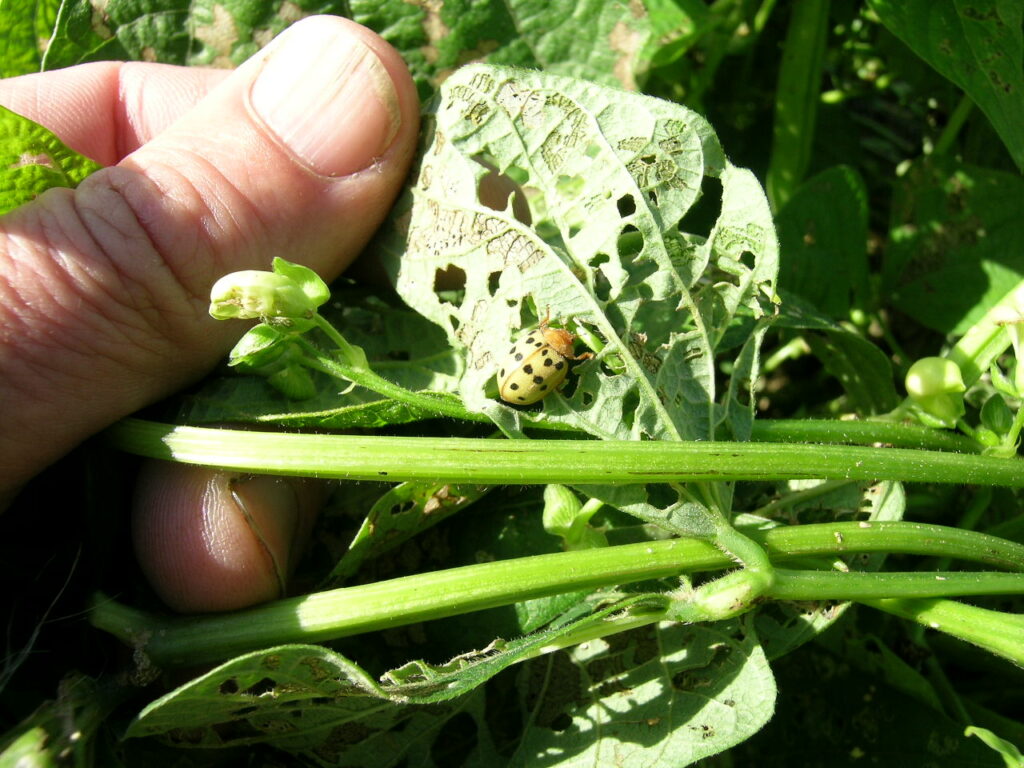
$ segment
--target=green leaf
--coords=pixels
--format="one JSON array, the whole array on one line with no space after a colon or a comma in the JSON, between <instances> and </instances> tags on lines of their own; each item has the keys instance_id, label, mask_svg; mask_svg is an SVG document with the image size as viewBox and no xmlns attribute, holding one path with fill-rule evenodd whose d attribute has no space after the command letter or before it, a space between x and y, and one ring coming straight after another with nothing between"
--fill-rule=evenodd
<instances>
[{"instance_id":1,"label":"green leaf","mask_svg":"<svg viewBox=\"0 0 1024 768\"><path fill-rule=\"evenodd\" d=\"M509 766L527 767L616 765L625 768L678 768L723 751L755 734L772 716L776 692L774 680L760 646L751 635L737 635L735 622L722 622L707 626L661 625L582 644L569 652L570 665L557 656L545 662L546 672L533 671L524 682L526 699L533 703L525 736Z\"/></svg>"},{"instance_id":2,"label":"green leaf","mask_svg":"<svg viewBox=\"0 0 1024 768\"><path fill-rule=\"evenodd\" d=\"M330 588L338 586L355 573L366 560L381 555L442 521L451 515L464 509L488 494L491 488L487 486L460 485L437 483L410 482L398 484L384 493L371 507L345 553L319 588Z\"/></svg>"},{"instance_id":3,"label":"green leaf","mask_svg":"<svg viewBox=\"0 0 1024 768\"><path fill-rule=\"evenodd\" d=\"M666 66L677 60L687 52L705 29L712 25L712 11L700 0L644 0L644 5L650 17L652 38L649 44L650 67Z\"/></svg>"},{"instance_id":4,"label":"green leaf","mask_svg":"<svg viewBox=\"0 0 1024 768\"><path fill-rule=\"evenodd\" d=\"M273 273L286 276L298 285L314 307L318 308L330 299L330 290L324 281L311 269L302 265L290 262L280 257L273 257Z\"/></svg>"},{"instance_id":5,"label":"green leaf","mask_svg":"<svg viewBox=\"0 0 1024 768\"><path fill-rule=\"evenodd\" d=\"M5 78L39 71L45 43L49 39L60 5L60 0L4 0L0 5L0 77Z\"/></svg>"},{"instance_id":6,"label":"green leaf","mask_svg":"<svg viewBox=\"0 0 1024 768\"><path fill-rule=\"evenodd\" d=\"M564 423L602 438L709 439L721 421L714 374L714 354L737 316L765 316L777 268L777 247L764 193L750 173L727 163L707 122L683 107L578 81L511 69L473 66L461 69L443 84L416 184L397 214L395 231L384 243L397 289L405 301L444 329L450 342L467 356L459 389L469 409L486 413L510 435L537 419ZM570 393L545 398L543 415L499 404L493 397L493 381L512 341L549 311L553 319L586 327L604 345L595 359L577 366ZM720 211L711 228L702 232L688 232L686 216L703 194L712 195L720 183L721 198L706 201ZM443 280L456 276L460 293L447 291Z\"/></svg>"},{"instance_id":7,"label":"green leaf","mask_svg":"<svg viewBox=\"0 0 1024 768\"><path fill-rule=\"evenodd\" d=\"M209 0L155 0L151 2L136 0L115 0L104 5L101 14L89 0L69 0L62 5L43 64L44 69L55 69L89 61L121 59L230 68L239 65L291 24L306 15L325 13L343 14L348 7L344 0L301 0L297 2L279 3L265 1L220 3Z\"/></svg>"},{"instance_id":8,"label":"green leaf","mask_svg":"<svg viewBox=\"0 0 1024 768\"><path fill-rule=\"evenodd\" d=\"M944 768L997 768L999 762L985 754L985 749L962 736L963 724L888 685L885 681L850 663L853 659L831 653L814 644L774 665L781 689L776 716L766 728L731 753L735 765L774 768L874 765L887 767L935 765Z\"/></svg>"},{"instance_id":9,"label":"green leaf","mask_svg":"<svg viewBox=\"0 0 1024 768\"><path fill-rule=\"evenodd\" d=\"M790 8L789 24L783 52L776 95L771 160L766 180L769 197L775 210L784 206L803 179L809 165L815 132L827 36L830 24L829 2L794 3Z\"/></svg>"},{"instance_id":10,"label":"green leaf","mask_svg":"<svg viewBox=\"0 0 1024 768\"><path fill-rule=\"evenodd\" d=\"M965 729L965 736L976 736L989 747L1001 755L1007 768L1018 768L1024 764L1024 754L1012 743L1000 737L995 733L986 729L974 726L970 726Z\"/></svg>"},{"instance_id":11,"label":"green leaf","mask_svg":"<svg viewBox=\"0 0 1024 768\"><path fill-rule=\"evenodd\" d=\"M173 740L185 739L193 746L223 746L235 743L265 742L294 751L314 748L333 736L321 724L342 721L383 732L398 727L422 714L422 705L449 702L477 688L505 668L540 654L562 638L604 626L609 617L665 608L665 599L658 596L639 596L594 610L577 620L511 641L495 640L489 648L457 657L445 664L435 665L413 660L376 681L356 663L324 647L311 645L284 645L239 656L198 677L146 706L127 730L129 738L166 733ZM428 719L442 723L450 710L439 706ZM295 723L296 711L303 719L303 729L281 728L284 723ZM228 722L245 723L246 729L221 729L216 726ZM374 739L363 748L374 748Z\"/></svg>"},{"instance_id":12,"label":"green leaf","mask_svg":"<svg viewBox=\"0 0 1024 768\"><path fill-rule=\"evenodd\" d=\"M55 187L75 187L88 175L101 168L99 164L71 150L45 127L0 106L0 214L5 213L22 204L34 199L48 189Z\"/></svg>"},{"instance_id":13,"label":"green leaf","mask_svg":"<svg viewBox=\"0 0 1024 768\"><path fill-rule=\"evenodd\" d=\"M29 716L0 736L0 768L56 768L69 765L91 766L97 751L101 751L106 736L99 731L112 713L128 696L127 688L109 681L98 681L73 672L60 680L56 700L42 701Z\"/></svg>"},{"instance_id":14,"label":"green leaf","mask_svg":"<svg viewBox=\"0 0 1024 768\"><path fill-rule=\"evenodd\" d=\"M563 639L600 628L612 617L664 606L665 599L642 595L607 607L582 618L508 642L496 640L489 648L460 656L441 666L413 661L375 680L346 657L318 646L298 645L281 646L235 658L146 706L127 730L129 738L161 734L173 744L208 747L266 743L295 754L325 758L343 747L347 765L381 764L382 753L395 761L414 750L427 750L436 731L479 699L465 696L511 665L541 656L520 672L534 709L522 717L532 722L512 764L547 765L535 759L549 750L573 749L591 760L612 748L629 758L623 765L678 767L727 748L756 732L771 716L775 694L773 677L754 637L737 632L737 623L723 623L712 627L650 626L608 638L592 639L567 654L544 654ZM535 688L553 662L577 683ZM546 719L563 713L572 722L566 729L552 730ZM371 732L374 738L348 739L345 734Z\"/></svg>"},{"instance_id":15,"label":"green leaf","mask_svg":"<svg viewBox=\"0 0 1024 768\"><path fill-rule=\"evenodd\" d=\"M351 0L352 18L378 32L401 52L416 80L422 96L430 95L444 79L465 62L476 61L543 69L547 72L583 78L593 82L635 90L648 67L656 30L666 33L665 23L651 18L640 3L617 0L584 0L572 3L543 0L450 0L435 5L394 0Z\"/></svg>"},{"instance_id":16,"label":"green leaf","mask_svg":"<svg viewBox=\"0 0 1024 768\"><path fill-rule=\"evenodd\" d=\"M1020 169L1024 171L1024 7L1018 0L869 0L869 5L888 28L934 68L965 91L988 117Z\"/></svg>"},{"instance_id":17,"label":"green leaf","mask_svg":"<svg viewBox=\"0 0 1024 768\"><path fill-rule=\"evenodd\" d=\"M900 402L895 386L891 361L879 347L861 336L819 314L796 298L785 296L781 313L774 323L779 327L803 330L802 336L830 374L841 384L849 400L849 408L862 415L886 414Z\"/></svg>"},{"instance_id":18,"label":"green leaf","mask_svg":"<svg viewBox=\"0 0 1024 768\"><path fill-rule=\"evenodd\" d=\"M741 531L749 533L755 525L761 530L776 527L782 519L805 524L837 522L857 517L865 522L885 522L902 520L906 509L906 494L902 484L894 482L863 483L808 481L792 481L778 486L776 493L778 500L758 513L771 516L771 521L752 515L739 516L736 522ZM776 602L763 606L754 616L755 627L769 660L773 661L794 651L820 635L842 618L850 607L850 603L822 603L811 604ZM886 555L861 553L847 558L849 569L859 571L879 571L885 560Z\"/></svg>"},{"instance_id":19,"label":"green leaf","mask_svg":"<svg viewBox=\"0 0 1024 768\"><path fill-rule=\"evenodd\" d=\"M782 255L779 280L780 290L796 294L829 317L841 319L849 317L851 308L865 308L868 298L868 274L867 251L868 229L867 191L857 170L847 166L835 166L813 177L798 188L776 217Z\"/></svg>"},{"instance_id":20,"label":"green leaf","mask_svg":"<svg viewBox=\"0 0 1024 768\"><path fill-rule=\"evenodd\" d=\"M1024 180L1013 174L960 164L923 162L914 165L898 184L890 246L886 249L882 275L883 289L889 291L894 305L918 322L942 333L960 335L983 317L986 312L1024 279Z\"/></svg>"}]
</instances>

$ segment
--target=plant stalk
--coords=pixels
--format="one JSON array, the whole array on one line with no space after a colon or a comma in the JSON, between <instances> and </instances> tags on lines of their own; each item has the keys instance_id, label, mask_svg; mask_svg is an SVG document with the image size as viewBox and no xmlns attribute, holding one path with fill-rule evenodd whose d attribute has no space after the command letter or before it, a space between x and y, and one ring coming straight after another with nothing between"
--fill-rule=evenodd
<instances>
[{"instance_id":1,"label":"plant stalk","mask_svg":"<svg viewBox=\"0 0 1024 768\"><path fill-rule=\"evenodd\" d=\"M96 599L90 618L94 625L145 651L155 664L169 666L211 663L254 649L290 642L316 642L489 608L550 595L678 576L684 572L730 569L735 562L709 542L692 539L673 539L534 556L454 568L284 599L235 613L195 617L169 617L147 614L103 597ZM910 523L836 523L779 528L749 533L777 562L802 556L881 551L952 557L982 562L1011 570L1024 571L1024 546L972 532ZM974 594L979 580L1006 574L925 574L872 574L883 587L871 588L865 582L844 591L839 581L812 591L796 583L796 576L773 587L805 599L846 599L852 595L868 599L884 590L886 597ZM1017 587L994 580L986 582L990 590L1024 592L1024 577L1017 576ZM831 574L811 572L801 579L823 579ZM936 575L957 576L941 582Z\"/></svg>"},{"instance_id":2,"label":"plant stalk","mask_svg":"<svg viewBox=\"0 0 1024 768\"><path fill-rule=\"evenodd\" d=\"M1024 486L1024 464L1018 459L860 446L757 443L530 440L506 441L466 438L421 438L374 436L262 433L236 430L189 427L126 418L106 431L107 440L119 449L150 457L256 473L372 481L407 481L418 480L488 484L607 483L631 484L693 481L822 479L882 480Z\"/></svg>"}]
</instances>

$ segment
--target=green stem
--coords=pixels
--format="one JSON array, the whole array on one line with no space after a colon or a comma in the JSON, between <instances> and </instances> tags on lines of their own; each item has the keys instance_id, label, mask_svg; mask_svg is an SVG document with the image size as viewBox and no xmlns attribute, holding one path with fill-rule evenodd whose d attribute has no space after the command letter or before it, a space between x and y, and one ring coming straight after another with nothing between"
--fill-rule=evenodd
<instances>
[{"instance_id":1,"label":"green stem","mask_svg":"<svg viewBox=\"0 0 1024 768\"><path fill-rule=\"evenodd\" d=\"M766 531L744 531L753 539L763 544L773 560L825 554L872 553L882 552L940 556L980 563L1005 570L1024 572L1024 545L985 534L949 527L910 522L865 522L817 524L777 527Z\"/></svg>"},{"instance_id":2,"label":"green stem","mask_svg":"<svg viewBox=\"0 0 1024 768\"><path fill-rule=\"evenodd\" d=\"M281 600L232 614L171 618L151 615L102 598L96 600L91 616L92 623L133 645L141 645L155 663L163 665L191 665L212 662L254 649L289 642L316 642L489 608L547 595L678 576L683 572L727 569L735 563L709 542L693 539L674 539L534 556L437 571ZM881 551L963 558L1024 572L1024 546L967 531L908 523L842 523L779 528L750 534L778 561L809 555ZM946 594L958 594L959 582L948 581ZM905 594L897 581L889 586L889 594ZM821 593L815 599L828 599L829 595Z\"/></svg>"},{"instance_id":3,"label":"green stem","mask_svg":"<svg viewBox=\"0 0 1024 768\"><path fill-rule=\"evenodd\" d=\"M1024 594L1024 575L1017 573L975 572L931 572L881 573L793 570L776 568L774 584L764 593L773 599L797 601L834 600L865 600L887 598L926 598L973 595Z\"/></svg>"},{"instance_id":4,"label":"green stem","mask_svg":"<svg viewBox=\"0 0 1024 768\"><path fill-rule=\"evenodd\" d=\"M947 154L974 107L974 102L969 96L964 95L951 114L947 123L934 145L932 152L933 156L941 156Z\"/></svg>"},{"instance_id":5,"label":"green stem","mask_svg":"<svg viewBox=\"0 0 1024 768\"><path fill-rule=\"evenodd\" d=\"M288 642L316 642L499 606L548 595L673 576L690 567L705 569L731 564L713 545L696 540L677 539L664 541L534 556L437 571L281 600L235 613L205 617L167 618L150 616L105 599L97 600L91 618L93 624L133 643L146 636L144 649L157 664L175 665L205 663L257 648Z\"/></svg>"},{"instance_id":6,"label":"green stem","mask_svg":"<svg viewBox=\"0 0 1024 768\"><path fill-rule=\"evenodd\" d=\"M250 472L360 480L435 480L489 484L568 484L746 480L829 479L894 480L1024 487L1024 465L1020 460L928 451L836 445L825 448L817 445L754 443L539 440L499 441L480 438L420 438L375 436L269 433L179 426L126 418L104 433L114 447L145 456Z\"/></svg>"},{"instance_id":7,"label":"green stem","mask_svg":"<svg viewBox=\"0 0 1024 768\"><path fill-rule=\"evenodd\" d=\"M1001 444L1007 449L1007 453L1016 450L1022 429L1024 429L1024 403L1018 409L1010 429L1005 436Z\"/></svg>"},{"instance_id":8,"label":"green stem","mask_svg":"<svg viewBox=\"0 0 1024 768\"><path fill-rule=\"evenodd\" d=\"M414 392L384 378L369 369L352 366L327 357L303 338L297 341L307 355L302 360L303 364L340 380L354 383L389 398L406 404L427 414L481 422L492 423L490 419L483 414L471 413L459 403L445 397L438 397L428 393ZM342 343L351 351L351 346L335 331L331 340ZM334 330L329 324L324 323L324 330L329 329Z\"/></svg>"},{"instance_id":9,"label":"green stem","mask_svg":"<svg viewBox=\"0 0 1024 768\"><path fill-rule=\"evenodd\" d=\"M963 453L981 453L981 447L978 443L960 434L915 424L907 424L886 420L866 420L848 421L832 419L763 419L754 421L751 439L757 441L802 442L850 444L884 444L896 447L953 451Z\"/></svg>"},{"instance_id":10,"label":"green stem","mask_svg":"<svg viewBox=\"0 0 1024 768\"><path fill-rule=\"evenodd\" d=\"M961 530L975 530L978 523L991 504L993 493L991 488L982 488L977 490L967 508L955 527ZM931 570L947 570L951 563L951 558L940 558Z\"/></svg>"},{"instance_id":11,"label":"green stem","mask_svg":"<svg viewBox=\"0 0 1024 768\"><path fill-rule=\"evenodd\" d=\"M952 600L895 598L891 599L867 599L859 601L882 611L915 621L929 628L941 631L976 645L1024 667L1024 616L1007 614L978 607Z\"/></svg>"},{"instance_id":12,"label":"green stem","mask_svg":"<svg viewBox=\"0 0 1024 768\"><path fill-rule=\"evenodd\" d=\"M769 357L765 359L761 366L761 372L765 375L772 372L784 362L800 358L809 354L811 350L802 336L797 336L784 344L773 352Z\"/></svg>"}]
</instances>

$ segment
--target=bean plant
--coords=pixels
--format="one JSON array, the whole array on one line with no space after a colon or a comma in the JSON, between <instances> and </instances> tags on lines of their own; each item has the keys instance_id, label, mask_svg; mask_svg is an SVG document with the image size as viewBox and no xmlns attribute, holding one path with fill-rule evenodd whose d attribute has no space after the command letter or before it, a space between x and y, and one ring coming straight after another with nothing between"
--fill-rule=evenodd
<instances>
[{"instance_id":1,"label":"bean plant","mask_svg":"<svg viewBox=\"0 0 1024 768\"><path fill-rule=\"evenodd\" d=\"M107 574L81 595L81 631L93 646L132 651L103 670L67 668L56 700L11 726L0 762L71 750L82 764L109 753L128 766L151 759L231 764L241 748L258 764L377 766L621 766L877 764L1020 765L1024 621L1024 473L1018 451L1024 419L1024 90L1024 10L1013 2L664 2L572 4L467 0L430 9L416 4L354 0L332 9L377 29L404 54L423 96L423 144L404 193L364 257L380 264L388 280L323 282L312 270L272 253L265 269L227 274L211 287L211 317L249 326L221 370L166 404L113 425L100 439L112 465L140 456L246 473L321 478L331 491L312 546L288 596L242 612L172 617L144 588ZM8 35L7 74L72 64L100 53L206 66L214 54L200 32L213 10L183 5L188 45L141 7L106 38L68 8L50 18L18 16ZM1 205L8 210L51 186L73 186L95 168L42 129L3 113L3 151L44 153L51 162L8 169ZM497 373L523 365L514 346L538 326L565 329L576 344L565 379L530 406L502 399ZM257 2L237 18L231 61L238 64L287 21L274 5ZM34 48L40 28L53 33L45 51Z\"/></svg>"}]
</instances>

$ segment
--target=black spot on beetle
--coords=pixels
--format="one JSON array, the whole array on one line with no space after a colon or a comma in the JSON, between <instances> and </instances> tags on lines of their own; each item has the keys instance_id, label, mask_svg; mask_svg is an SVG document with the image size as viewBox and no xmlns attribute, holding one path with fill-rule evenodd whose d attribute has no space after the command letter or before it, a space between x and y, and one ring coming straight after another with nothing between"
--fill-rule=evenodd
<instances>
[{"instance_id":1,"label":"black spot on beetle","mask_svg":"<svg viewBox=\"0 0 1024 768\"><path fill-rule=\"evenodd\" d=\"M514 390L518 390L519 389L519 385L516 383L511 383L510 385L510 389Z\"/></svg>"},{"instance_id":2,"label":"black spot on beetle","mask_svg":"<svg viewBox=\"0 0 1024 768\"><path fill-rule=\"evenodd\" d=\"M529 336L525 341L525 343L530 344L534 343L534 338L533 336Z\"/></svg>"},{"instance_id":3,"label":"black spot on beetle","mask_svg":"<svg viewBox=\"0 0 1024 768\"><path fill-rule=\"evenodd\" d=\"M564 361L558 361L555 365L556 370L561 370L564 366Z\"/></svg>"},{"instance_id":4,"label":"black spot on beetle","mask_svg":"<svg viewBox=\"0 0 1024 768\"><path fill-rule=\"evenodd\" d=\"M534 343L534 346L538 348L542 347L544 344L543 342L539 341Z\"/></svg>"},{"instance_id":5,"label":"black spot on beetle","mask_svg":"<svg viewBox=\"0 0 1024 768\"><path fill-rule=\"evenodd\" d=\"M545 358L544 361L544 365L545 367L549 367L553 365L554 361L550 358Z\"/></svg>"},{"instance_id":6,"label":"black spot on beetle","mask_svg":"<svg viewBox=\"0 0 1024 768\"><path fill-rule=\"evenodd\" d=\"M533 379L533 383L536 384L540 384L544 382L544 378L541 376L534 376Z\"/></svg>"},{"instance_id":7,"label":"black spot on beetle","mask_svg":"<svg viewBox=\"0 0 1024 768\"><path fill-rule=\"evenodd\" d=\"M519 396L517 399L520 401L524 401L525 400L525 396Z\"/></svg>"},{"instance_id":8,"label":"black spot on beetle","mask_svg":"<svg viewBox=\"0 0 1024 768\"><path fill-rule=\"evenodd\" d=\"M499 372L499 378L504 378L505 376L505 369L501 369Z\"/></svg>"},{"instance_id":9,"label":"black spot on beetle","mask_svg":"<svg viewBox=\"0 0 1024 768\"><path fill-rule=\"evenodd\" d=\"M542 391L547 390L548 386L546 383L544 384L543 384L538 388Z\"/></svg>"},{"instance_id":10,"label":"black spot on beetle","mask_svg":"<svg viewBox=\"0 0 1024 768\"><path fill-rule=\"evenodd\" d=\"M523 354L521 353L517 353L514 358L517 362L522 360L523 358Z\"/></svg>"},{"instance_id":11,"label":"black spot on beetle","mask_svg":"<svg viewBox=\"0 0 1024 768\"><path fill-rule=\"evenodd\" d=\"M528 375L532 375L533 373L533 366L528 364L523 367L523 371Z\"/></svg>"}]
</instances>

